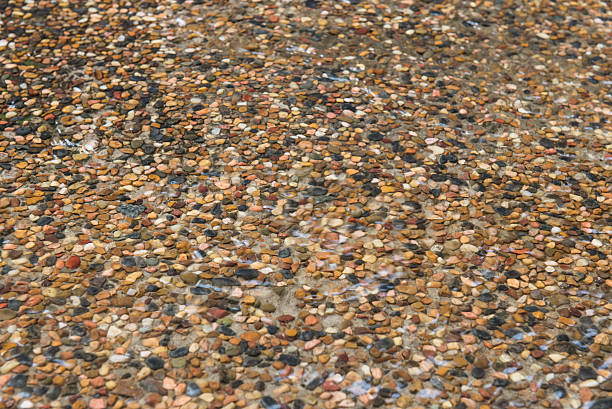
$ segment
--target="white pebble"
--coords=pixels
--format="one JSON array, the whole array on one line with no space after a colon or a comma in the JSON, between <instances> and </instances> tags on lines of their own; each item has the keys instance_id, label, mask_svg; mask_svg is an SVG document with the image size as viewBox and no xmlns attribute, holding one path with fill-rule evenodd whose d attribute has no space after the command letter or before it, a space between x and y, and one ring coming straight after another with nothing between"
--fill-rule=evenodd
<instances>
[{"instance_id":1,"label":"white pebble","mask_svg":"<svg viewBox=\"0 0 612 409\"><path fill-rule=\"evenodd\" d=\"M129 360L129 357L125 355L115 354L114 354L109 357L109 361L113 363L120 363L125 362Z\"/></svg>"},{"instance_id":2,"label":"white pebble","mask_svg":"<svg viewBox=\"0 0 612 409\"><path fill-rule=\"evenodd\" d=\"M110 338L114 338L122 334L122 330L116 327L117 326L111 325L107 332L107 336Z\"/></svg>"},{"instance_id":3,"label":"white pebble","mask_svg":"<svg viewBox=\"0 0 612 409\"><path fill-rule=\"evenodd\" d=\"M35 407L34 406L33 404L29 399L28 401L27 399L20 402L19 407L20 408L26 409Z\"/></svg>"}]
</instances>

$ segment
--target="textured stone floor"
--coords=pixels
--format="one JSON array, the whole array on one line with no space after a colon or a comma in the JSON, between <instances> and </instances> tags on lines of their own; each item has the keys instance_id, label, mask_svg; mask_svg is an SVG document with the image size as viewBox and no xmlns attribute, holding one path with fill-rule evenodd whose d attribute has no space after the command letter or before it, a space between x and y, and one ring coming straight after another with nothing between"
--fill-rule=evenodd
<instances>
[{"instance_id":1,"label":"textured stone floor","mask_svg":"<svg viewBox=\"0 0 612 409\"><path fill-rule=\"evenodd\" d=\"M612 407L612 213L612 162L610 49L611 9L605 1L199 1L0 1L0 408L261 408L269 409L336 408L567 408L604 409Z\"/></svg>"}]
</instances>

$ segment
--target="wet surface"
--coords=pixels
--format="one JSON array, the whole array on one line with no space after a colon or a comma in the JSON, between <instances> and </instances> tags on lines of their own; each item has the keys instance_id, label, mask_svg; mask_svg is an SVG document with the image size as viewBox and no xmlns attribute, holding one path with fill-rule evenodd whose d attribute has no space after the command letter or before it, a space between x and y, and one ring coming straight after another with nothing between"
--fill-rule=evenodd
<instances>
[{"instance_id":1,"label":"wet surface","mask_svg":"<svg viewBox=\"0 0 612 409\"><path fill-rule=\"evenodd\" d=\"M285 408L381 407L422 408L608 408L612 398L610 236L612 229L609 36L610 10L605 2L320 1L28 2L0 1L0 408L90 407Z\"/></svg>"}]
</instances>

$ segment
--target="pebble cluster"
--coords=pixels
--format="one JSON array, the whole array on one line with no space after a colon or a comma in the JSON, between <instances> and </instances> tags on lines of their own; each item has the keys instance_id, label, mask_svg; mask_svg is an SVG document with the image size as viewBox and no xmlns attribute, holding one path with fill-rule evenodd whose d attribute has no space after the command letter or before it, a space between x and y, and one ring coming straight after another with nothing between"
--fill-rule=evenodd
<instances>
[{"instance_id":1,"label":"pebble cluster","mask_svg":"<svg viewBox=\"0 0 612 409\"><path fill-rule=\"evenodd\" d=\"M612 408L612 259L611 8L606 1L491 0L305 0L0 0L0 408L211 408L215 409L414 408L442 409L541 408Z\"/></svg>"}]
</instances>

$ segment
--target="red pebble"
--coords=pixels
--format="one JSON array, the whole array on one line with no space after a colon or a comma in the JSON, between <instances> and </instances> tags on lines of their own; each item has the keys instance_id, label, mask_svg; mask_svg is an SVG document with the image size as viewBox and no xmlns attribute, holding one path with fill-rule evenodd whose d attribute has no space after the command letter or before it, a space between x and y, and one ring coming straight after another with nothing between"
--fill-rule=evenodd
<instances>
[{"instance_id":1,"label":"red pebble","mask_svg":"<svg viewBox=\"0 0 612 409\"><path fill-rule=\"evenodd\" d=\"M74 255L69 257L65 264L67 268L74 269L78 267L79 267L81 262L79 257Z\"/></svg>"},{"instance_id":2,"label":"red pebble","mask_svg":"<svg viewBox=\"0 0 612 409\"><path fill-rule=\"evenodd\" d=\"M227 311L222 309L216 308L212 308L208 310L209 315L217 319L220 319L228 315L230 313Z\"/></svg>"},{"instance_id":3,"label":"red pebble","mask_svg":"<svg viewBox=\"0 0 612 409\"><path fill-rule=\"evenodd\" d=\"M147 396L145 399L145 401L148 405L153 406L158 403L161 402L162 398L160 394L156 393L152 393L152 394Z\"/></svg>"},{"instance_id":4,"label":"red pebble","mask_svg":"<svg viewBox=\"0 0 612 409\"><path fill-rule=\"evenodd\" d=\"M331 392L340 390L340 387L333 381L328 381L325 381L323 385L324 390L327 391Z\"/></svg>"}]
</instances>

